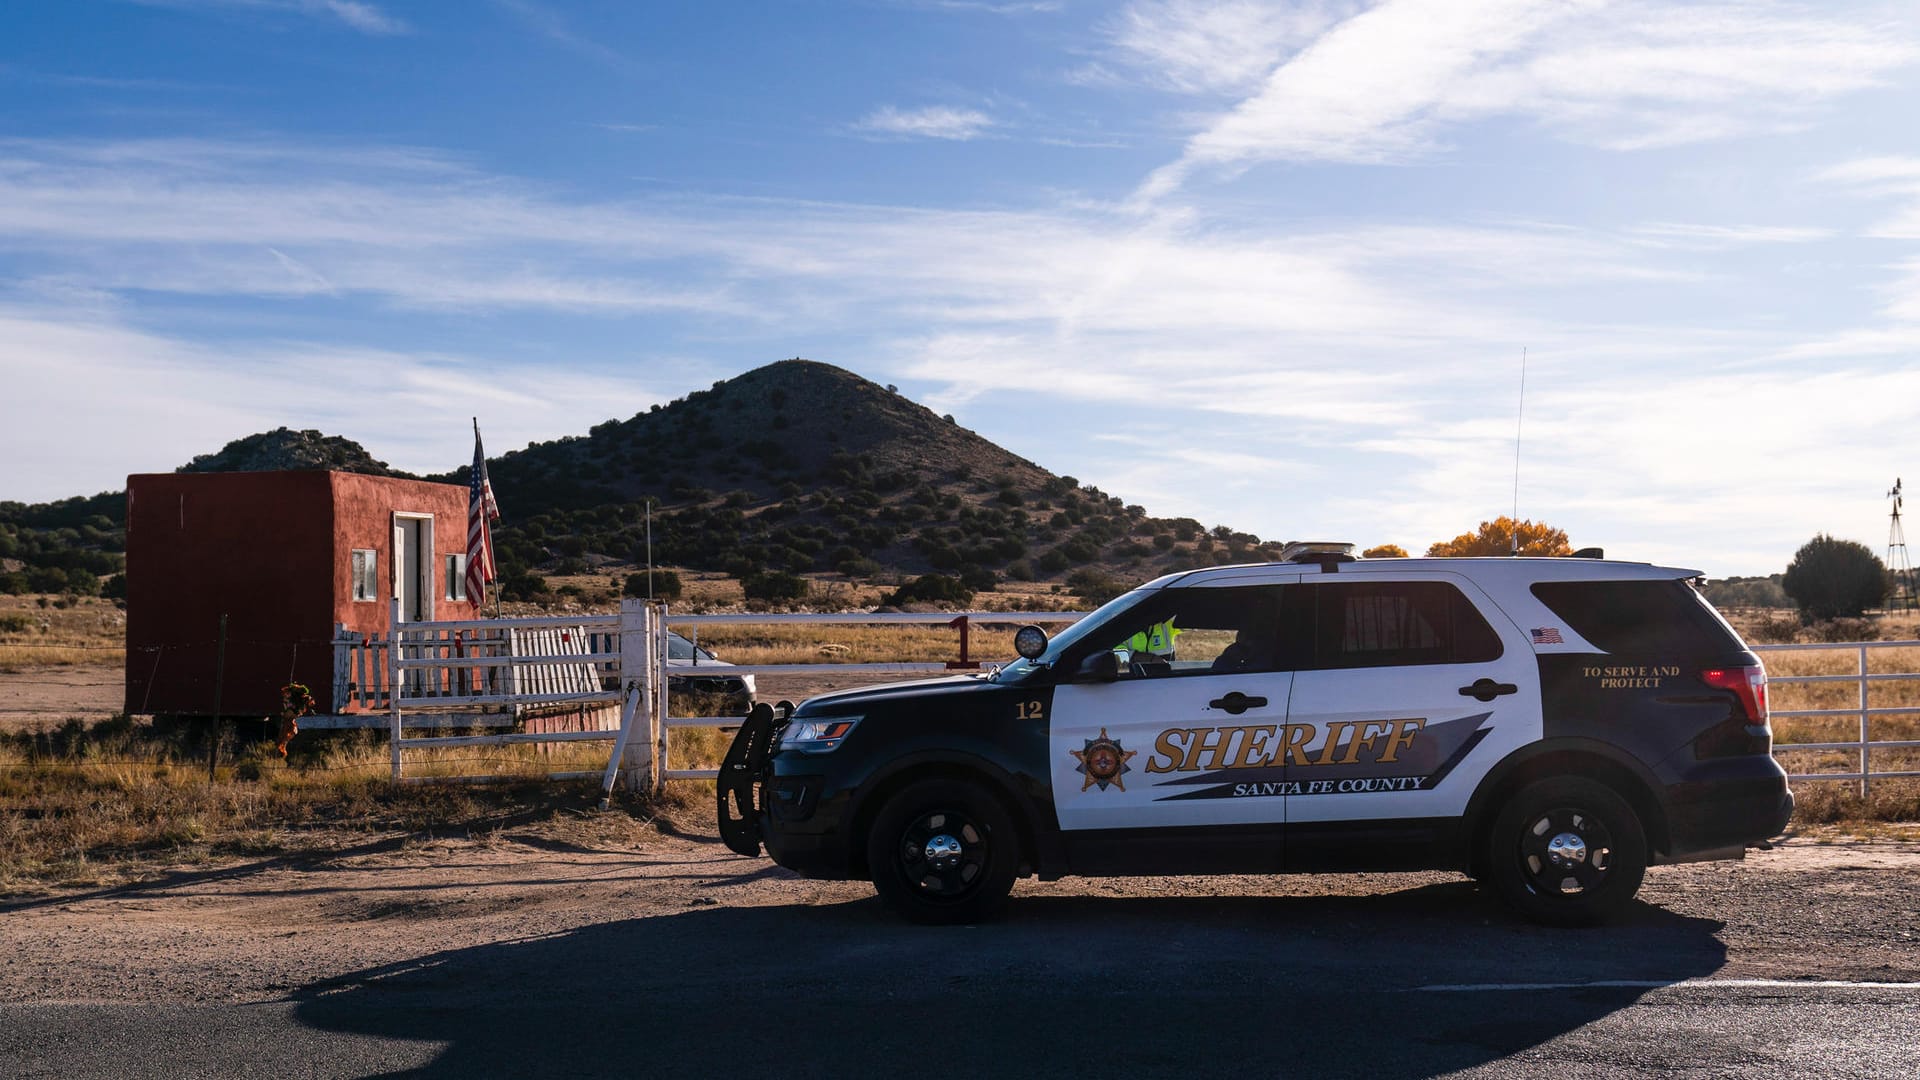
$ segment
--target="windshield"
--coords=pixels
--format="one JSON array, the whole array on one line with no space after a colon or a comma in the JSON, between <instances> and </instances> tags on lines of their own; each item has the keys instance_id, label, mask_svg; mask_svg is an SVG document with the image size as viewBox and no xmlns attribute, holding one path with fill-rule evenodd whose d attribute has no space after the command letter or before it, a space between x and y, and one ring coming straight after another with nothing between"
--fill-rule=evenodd
<instances>
[{"instance_id":1,"label":"windshield","mask_svg":"<svg viewBox=\"0 0 1920 1080\"><path fill-rule=\"evenodd\" d=\"M1066 650L1088 633L1142 600L1157 589L1143 587L1121 595L1070 625L1057 636L1050 639L1046 650L1038 660L1019 659L1000 669L992 678L997 683L1017 682L1037 670L1052 666Z\"/></svg>"},{"instance_id":2,"label":"windshield","mask_svg":"<svg viewBox=\"0 0 1920 1080\"><path fill-rule=\"evenodd\" d=\"M668 632L668 659L677 660L715 659L708 650L695 646L691 641L675 632Z\"/></svg>"}]
</instances>

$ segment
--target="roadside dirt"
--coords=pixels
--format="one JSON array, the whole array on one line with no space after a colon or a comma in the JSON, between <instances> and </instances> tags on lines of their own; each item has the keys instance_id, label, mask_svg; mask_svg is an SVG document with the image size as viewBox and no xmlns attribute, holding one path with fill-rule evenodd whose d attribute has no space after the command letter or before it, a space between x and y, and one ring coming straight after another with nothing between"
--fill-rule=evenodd
<instances>
[{"instance_id":1,"label":"roadside dirt","mask_svg":"<svg viewBox=\"0 0 1920 1080\"><path fill-rule=\"evenodd\" d=\"M124 672L121 663L25 667L15 670L0 670L0 732L14 732L53 727L74 716L90 722L106 719L119 711L124 701Z\"/></svg>"},{"instance_id":2,"label":"roadside dirt","mask_svg":"<svg viewBox=\"0 0 1920 1080\"><path fill-rule=\"evenodd\" d=\"M864 882L806 882L762 859L739 859L707 837L657 829L618 813L581 821L572 829L510 831L482 840L361 839L321 859L265 859L213 869L181 869L151 884L0 901L0 1002L240 1002L278 999L365 971L404 969L449 950L541 939L607 924L687 914L697 909L756 910L760 922L812 924L825 915L851 942L914 933L882 909ZM1554 932L1514 922L1455 874L1028 881L1017 886L1006 933L983 930L967 938L969 950L1032 949L1037 938L1025 923L1057 916L1066 902L1092 919L1150 934L1160 917L1190 924L1189 933L1262 932L1330 946L1344 939L1395 955L1432 955L1436 981L1447 981L1449 966L1497 966L1502 949L1539 953L1553 934L1560 947L1631 970L1631 951L1677 922L1712 927L1725 961L1710 977L1920 981L1920 933L1910 896L1920 866L1920 844L1790 842L1741 862L1655 868L1625 928ZM1037 937L1067 966L1080 954L1072 933L1045 933ZM635 958L607 957L615 969Z\"/></svg>"}]
</instances>

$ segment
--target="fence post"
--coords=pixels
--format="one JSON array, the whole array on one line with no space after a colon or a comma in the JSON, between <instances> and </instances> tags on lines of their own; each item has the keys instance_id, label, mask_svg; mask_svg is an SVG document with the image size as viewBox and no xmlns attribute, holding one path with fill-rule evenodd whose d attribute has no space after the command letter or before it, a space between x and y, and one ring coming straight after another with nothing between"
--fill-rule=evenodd
<instances>
[{"instance_id":1,"label":"fence post","mask_svg":"<svg viewBox=\"0 0 1920 1080\"><path fill-rule=\"evenodd\" d=\"M653 706L650 658L651 644L652 608L643 599L627 598L620 602L620 686L627 696L625 707L633 709L631 718L627 722L632 732L625 740L621 763L622 778L630 791L652 790L653 754L656 726L660 723Z\"/></svg>"},{"instance_id":2,"label":"fence post","mask_svg":"<svg viewBox=\"0 0 1920 1080\"><path fill-rule=\"evenodd\" d=\"M1860 677L1859 690L1859 731L1860 792L1863 803L1870 794L1870 751L1869 747L1870 717L1869 711L1868 646L1862 643L1858 648Z\"/></svg>"},{"instance_id":3,"label":"fence post","mask_svg":"<svg viewBox=\"0 0 1920 1080\"><path fill-rule=\"evenodd\" d=\"M670 686L667 674L668 651L667 606L664 602L652 601L648 604L652 613L649 634L652 662L648 670L652 681L655 724L658 737L658 745L654 756L653 787L655 794L664 794L669 762L670 727L667 720L671 717Z\"/></svg>"},{"instance_id":4,"label":"fence post","mask_svg":"<svg viewBox=\"0 0 1920 1080\"><path fill-rule=\"evenodd\" d=\"M400 602L397 596L390 600L390 617L388 641L388 671L390 714L390 749L392 782L398 783L402 778L402 700L404 682L396 663L403 656L399 646Z\"/></svg>"},{"instance_id":5,"label":"fence post","mask_svg":"<svg viewBox=\"0 0 1920 1080\"><path fill-rule=\"evenodd\" d=\"M208 780L211 784L215 779L220 739L224 730L221 715L224 678L224 656L227 637L228 615L223 613L219 619L213 703L213 713L210 732L208 764Z\"/></svg>"},{"instance_id":6,"label":"fence post","mask_svg":"<svg viewBox=\"0 0 1920 1080\"><path fill-rule=\"evenodd\" d=\"M351 648L345 624L336 621L331 644L333 651L333 683L328 712L332 714L343 713L350 702L349 684L351 680Z\"/></svg>"}]
</instances>

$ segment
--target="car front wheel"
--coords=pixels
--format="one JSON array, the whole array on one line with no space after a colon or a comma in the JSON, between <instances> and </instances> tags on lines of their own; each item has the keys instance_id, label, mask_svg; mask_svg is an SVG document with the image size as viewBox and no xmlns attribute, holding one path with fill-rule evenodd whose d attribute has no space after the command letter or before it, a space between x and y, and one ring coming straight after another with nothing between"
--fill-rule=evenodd
<instances>
[{"instance_id":1,"label":"car front wheel","mask_svg":"<svg viewBox=\"0 0 1920 1080\"><path fill-rule=\"evenodd\" d=\"M1487 880L1504 902L1530 920L1553 925L1591 925L1615 918L1625 911L1641 884L1647 863L1647 845L1642 824L1630 805L1612 789L1585 778L1563 777L1536 782L1519 791L1496 818L1487 840Z\"/></svg>"},{"instance_id":2,"label":"car front wheel","mask_svg":"<svg viewBox=\"0 0 1920 1080\"><path fill-rule=\"evenodd\" d=\"M1004 906L1016 874L1020 846L1013 820L999 800L979 784L961 780L933 779L916 782L892 796L881 808L867 839L868 866L878 893L889 905L913 921L930 924L976 923L991 917Z\"/></svg>"}]
</instances>

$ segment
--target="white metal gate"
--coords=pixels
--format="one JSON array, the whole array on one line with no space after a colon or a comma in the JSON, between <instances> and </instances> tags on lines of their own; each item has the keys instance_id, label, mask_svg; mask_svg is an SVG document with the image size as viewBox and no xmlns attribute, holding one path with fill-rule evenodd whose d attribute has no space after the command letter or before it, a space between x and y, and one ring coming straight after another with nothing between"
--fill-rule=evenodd
<instances>
[{"instance_id":1,"label":"white metal gate","mask_svg":"<svg viewBox=\"0 0 1920 1080\"><path fill-rule=\"evenodd\" d=\"M427 779L477 782L504 779L496 776L408 777L406 753L430 748L603 741L613 744L605 770L548 773L551 779L599 778L608 794L623 771L631 787L653 786L650 737L633 735L652 731L651 717L664 714L666 684L664 607L634 600L623 602L619 615L418 622L401 622L397 600L390 643L389 732L392 775L395 782ZM408 735L423 728L511 725L539 708L620 705L619 726L608 730L510 731L454 735Z\"/></svg>"}]
</instances>

